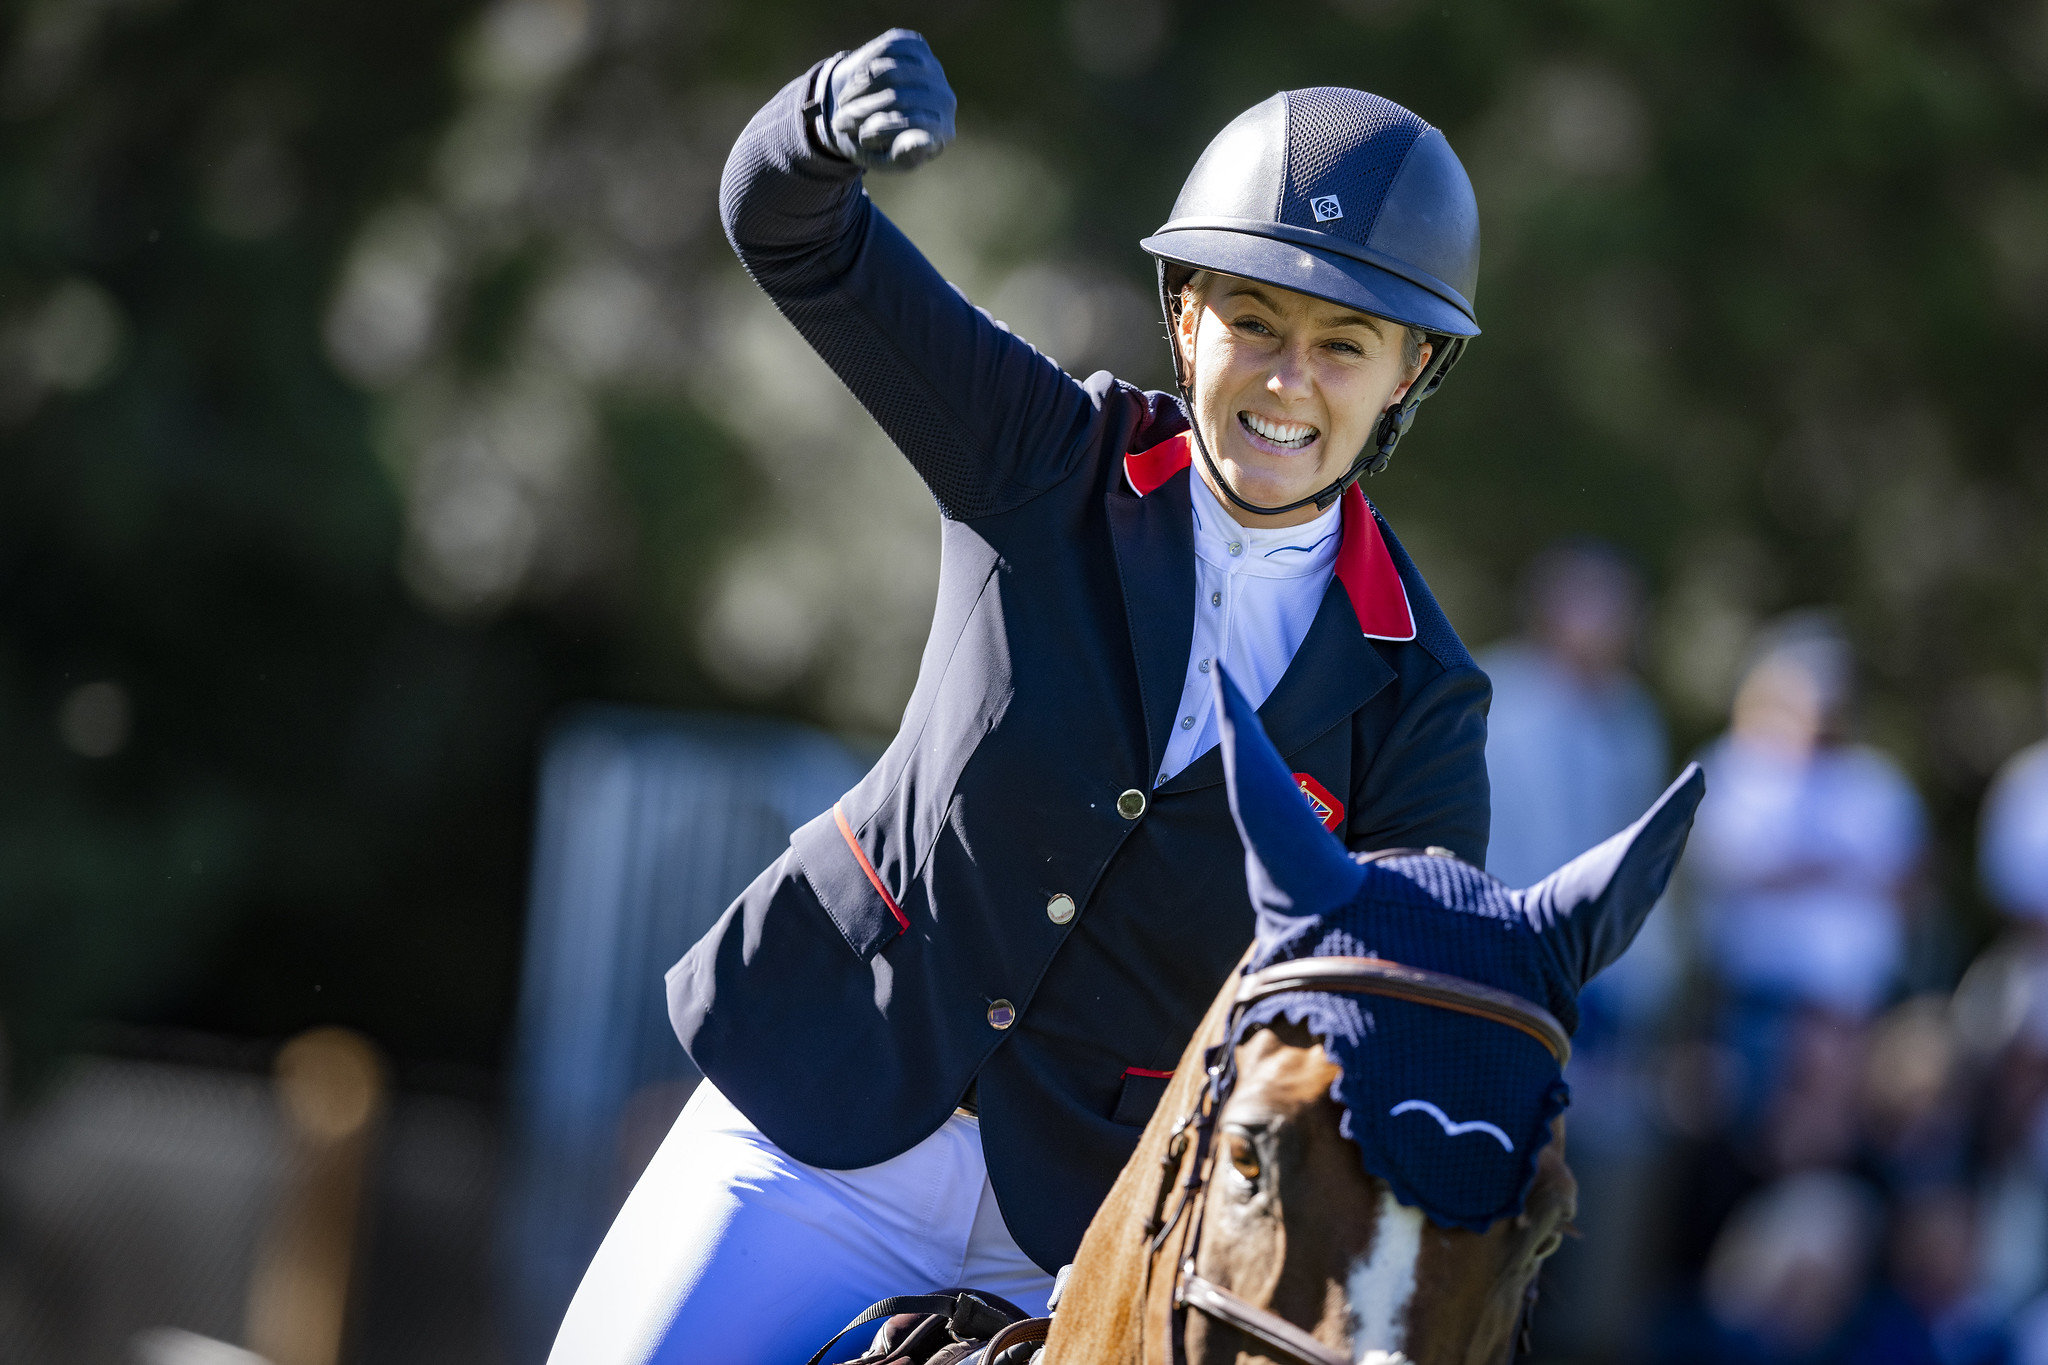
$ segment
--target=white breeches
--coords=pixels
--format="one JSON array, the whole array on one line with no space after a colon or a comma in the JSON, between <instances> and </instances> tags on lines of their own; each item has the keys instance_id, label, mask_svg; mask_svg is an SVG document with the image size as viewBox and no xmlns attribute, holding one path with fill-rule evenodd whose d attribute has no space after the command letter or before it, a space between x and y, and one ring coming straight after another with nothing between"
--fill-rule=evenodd
<instances>
[{"instance_id":1,"label":"white breeches","mask_svg":"<svg viewBox=\"0 0 2048 1365\"><path fill-rule=\"evenodd\" d=\"M957 1114L916 1147L882 1164L844 1172L798 1163L766 1138L707 1081L699 1085L610 1229L567 1311L549 1365L643 1365L714 1361L722 1365L802 1365L830 1336L876 1300L961 1286L987 1290L1042 1315L1054 1281L1015 1245L998 1210L982 1154L978 1120ZM863 1326L840 1343L828 1360L849 1359L862 1353L876 1329Z\"/></svg>"}]
</instances>

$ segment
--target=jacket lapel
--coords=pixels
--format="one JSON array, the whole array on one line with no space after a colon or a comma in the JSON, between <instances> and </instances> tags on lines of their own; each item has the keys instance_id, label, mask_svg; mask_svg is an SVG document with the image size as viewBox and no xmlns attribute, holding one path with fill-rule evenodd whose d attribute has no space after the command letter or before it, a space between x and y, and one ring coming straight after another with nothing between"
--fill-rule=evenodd
<instances>
[{"instance_id":1,"label":"jacket lapel","mask_svg":"<svg viewBox=\"0 0 2048 1365\"><path fill-rule=\"evenodd\" d=\"M1195 579L1190 473L1184 468L1141 497L1123 476L1115 478L1105 497L1140 685L1149 749L1148 776L1158 774L1192 649Z\"/></svg>"},{"instance_id":2,"label":"jacket lapel","mask_svg":"<svg viewBox=\"0 0 2048 1365\"><path fill-rule=\"evenodd\" d=\"M1307 635L1258 715L1275 748L1284 756L1292 754L1353 713L1395 677L1395 672L1364 634L1346 586L1333 576ZM1223 782L1221 747L1212 747L1161 788L1162 794L1191 790Z\"/></svg>"}]
</instances>

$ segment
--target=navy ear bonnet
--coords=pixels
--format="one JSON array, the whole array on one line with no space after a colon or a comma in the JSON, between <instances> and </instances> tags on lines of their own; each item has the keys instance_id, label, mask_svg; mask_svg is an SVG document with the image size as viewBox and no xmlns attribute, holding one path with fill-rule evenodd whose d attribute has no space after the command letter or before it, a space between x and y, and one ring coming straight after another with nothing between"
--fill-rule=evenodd
<instances>
[{"instance_id":1,"label":"navy ear bonnet","mask_svg":"<svg viewBox=\"0 0 2048 1365\"><path fill-rule=\"evenodd\" d=\"M1374 94L1342 87L1315 87L1276 94L1233 120L1212 141L1185 182L1168 221L1140 246L1163 260L1276 284L1446 336L1469 337L1479 334L1474 307L1479 260L1479 223L1475 196L1466 173L1442 134L1405 108Z\"/></svg>"},{"instance_id":2,"label":"navy ear bonnet","mask_svg":"<svg viewBox=\"0 0 2048 1365\"><path fill-rule=\"evenodd\" d=\"M1232 808L1246 845L1247 879L1259 925L1248 973L1290 960L1329 956L1376 957L1507 991L1547 1009L1569 1033L1577 1026L1579 988L1625 949L1668 881L1705 788L1700 769L1692 764L1639 821L1531 888L1516 890L1445 852L1352 856L1318 822L1248 704L1218 669L1223 752ZM1439 1225L1481 1230L1522 1210L1553 1120L1570 1101L1559 1063L1539 1040L1503 1023L1431 1005L1379 996L1300 991L1259 999L1241 1015L1233 1044L1281 1019L1307 1027L1342 1071L1331 1093L1342 1109L1342 1132L1359 1148L1366 1170Z\"/></svg>"}]
</instances>

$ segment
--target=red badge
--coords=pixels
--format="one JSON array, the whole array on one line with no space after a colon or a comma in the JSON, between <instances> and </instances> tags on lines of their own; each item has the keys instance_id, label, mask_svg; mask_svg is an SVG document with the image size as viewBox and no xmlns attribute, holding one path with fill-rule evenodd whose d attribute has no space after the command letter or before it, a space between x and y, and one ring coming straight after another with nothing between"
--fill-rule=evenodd
<instances>
[{"instance_id":1,"label":"red badge","mask_svg":"<svg viewBox=\"0 0 2048 1365\"><path fill-rule=\"evenodd\" d=\"M1297 772L1292 775L1317 818L1333 833L1338 832L1344 821L1345 807L1328 790L1309 774Z\"/></svg>"}]
</instances>

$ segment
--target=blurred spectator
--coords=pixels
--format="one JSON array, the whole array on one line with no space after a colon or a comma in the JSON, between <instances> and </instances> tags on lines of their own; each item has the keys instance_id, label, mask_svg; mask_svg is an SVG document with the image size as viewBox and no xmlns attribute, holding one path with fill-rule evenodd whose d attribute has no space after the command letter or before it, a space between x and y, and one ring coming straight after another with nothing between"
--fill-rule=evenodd
<instances>
[{"instance_id":1,"label":"blurred spectator","mask_svg":"<svg viewBox=\"0 0 2048 1365\"><path fill-rule=\"evenodd\" d=\"M1980 869L1985 890L1996 905L2017 924L2037 935L2048 933L2048 739L2019 752L2004 765L1991 786L1984 805L1980 825Z\"/></svg>"},{"instance_id":2,"label":"blurred spectator","mask_svg":"<svg viewBox=\"0 0 2048 1365\"><path fill-rule=\"evenodd\" d=\"M1978 1277L1979 1234L1975 1199L1959 1184L1925 1188L1903 1199L1894 1216L1890 1248L1891 1278L1906 1303L1919 1315L1944 1365L2004 1365L2012 1359L2011 1345L1995 1307L1987 1301Z\"/></svg>"},{"instance_id":3,"label":"blurred spectator","mask_svg":"<svg viewBox=\"0 0 2048 1365\"><path fill-rule=\"evenodd\" d=\"M1493 811L1488 868L1512 885L1527 885L1628 825L1657 794L1669 776L1666 734L1656 705L1631 670L1644 615L1644 587L1635 569L1612 548L1593 542L1568 542L1543 551L1528 569L1523 594L1524 634L1481 656L1494 688L1487 752ZM1663 914L1653 914L1628 953L1587 987L1568 1080L1573 1088L1571 1151L1581 1180L1578 1224L1587 1236L1570 1244L1546 1272L1547 1312L1538 1319L1543 1352L1583 1359L1609 1356L1639 1328L1630 1317L1644 1300L1642 1243L1656 1204L1645 1197L1652 1175L1652 1138L1637 1080L1650 1069L1649 1043L1677 976L1676 938Z\"/></svg>"},{"instance_id":4,"label":"blurred spectator","mask_svg":"<svg viewBox=\"0 0 2048 1365\"><path fill-rule=\"evenodd\" d=\"M1888 1189L1907 1195L1922 1189L1952 1187L1968 1179L1973 1102L1963 1069L1947 996L1926 994L1908 1000L1889 1010L1872 1031L1860 1090L1865 1161Z\"/></svg>"},{"instance_id":5,"label":"blurred spectator","mask_svg":"<svg viewBox=\"0 0 2048 1365\"><path fill-rule=\"evenodd\" d=\"M1630 668L1641 630L1645 594L1639 574L1618 552L1597 542L1567 542L1544 551L1530 565L1523 593L1525 635L1485 652L1479 661L1494 685L1487 752L1493 811L1488 869L1511 885L1527 885L1628 825L1657 794L1669 777L1666 733L1658 708ZM1614 1032L1636 1026L1659 1010L1677 972L1673 938L1662 916L1653 915L1629 953L1594 982L1580 1001L1586 1014L1576 1046L1597 1048Z\"/></svg>"},{"instance_id":6,"label":"blurred spectator","mask_svg":"<svg viewBox=\"0 0 2048 1365\"><path fill-rule=\"evenodd\" d=\"M1765 632L1737 693L1730 730L1704 754L1712 796L1702 807L1687 859L1697 889L1708 965L1728 994L1728 1036L1745 1065L1745 1116L1772 1090L1787 1023L1800 1010L1823 1009L1851 1019L1866 1019L1881 1005L1900 973L1906 936L1906 889L1922 858L1926 826L1919 799L1896 765L1874 749L1850 742L1853 660L1849 645L1831 616L1808 612L1787 617Z\"/></svg>"},{"instance_id":7,"label":"blurred spectator","mask_svg":"<svg viewBox=\"0 0 2048 1365\"><path fill-rule=\"evenodd\" d=\"M1870 1289L1870 1257L1884 1217L1876 1194L1858 1180L1837 1171L1810 1171L1781 1179L1751 1196L1731 1216L1715 1243L1699 1301L1691 1311L1667 1321L1659 1343L1659 1359L1679 1365L1940 1365L1940 1359L1917 1312L1895 1293Z\"/></svg>"},{"instance_id":8,"label":"blurred spectator","mask_svg":"<svg viewBox=\"0 0 2048 1365\"><path fill-rule=\"evenodd\" d=\"M1983 1092L1978 1107L1977 1161L1983 1200L1980 1211L1980 1274L1985 1300L1998 1312L2011 1312L2048 1290L2048 967L2032 937L2012 935L1988 948L1968 970L1956 992L1952 1012L1959 1041L1983 1076ZM2037 1305L2021 1314L2018 1326L2021 1359L2048 1365L2048 1306Z\"/></svg>"},{"instance_id":9,"label":"blurred spectator","mask_svg":"<svg viewBox=\"0 0 2048 1365\"><path fill-rule=\"evenodd\" d=\"M2048 741L2024 749L2006 762L1988 791L1980 818L1979 870L1985 894L2007 918L2009 930L1970 966L1955 994L1953 1015L1960 1044L1985 1073L1979 1136L1982 1198L1978 1221L1979 1296L1991 1313L2013 1313L2014 1358L2026 1365L2048 1365L2048 1187Z\"/></svg>"},{"instance_id":10,"label":"blurred spectator","mask_svg":"<svg viewBox=\"0 0 2048 1365\"><path fill-rule=\"evenodd\" d=\"M1487 754L1494 813L1488 861L1490 870L1512 884L1526 885L1632 821L1667 779L1666 735L1656 706L1630 670L1643 616L1644 590L1638 574L1616 551L1595 542L1572 542L1546 549L1530 565L1524 589L1525 636L1487 651L1481 660L1494 685Z\"/></svg>"}]
</instances>

